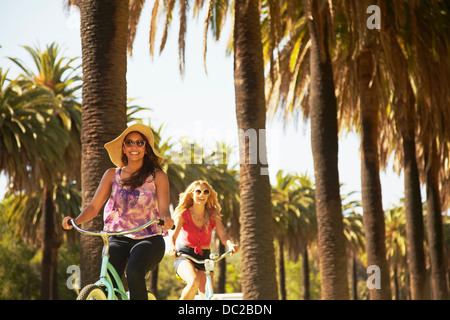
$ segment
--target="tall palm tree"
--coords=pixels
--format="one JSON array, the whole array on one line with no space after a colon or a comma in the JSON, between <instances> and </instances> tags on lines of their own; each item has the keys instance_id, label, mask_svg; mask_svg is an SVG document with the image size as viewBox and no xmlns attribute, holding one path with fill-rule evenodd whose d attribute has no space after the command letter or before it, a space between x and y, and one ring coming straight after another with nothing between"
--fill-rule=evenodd
<instances>
[{"instance_id":1,"label":"tall palm tree","mask_svg":"<svg viewBox=\"0 0 450 320\"><path fill-rule=\"evenodd\" d=\"M377 3L381 9L382 31L371 37L366 35L371 33L361 23L362 19L356 19L370 2L357 2L347 11L352 11L349 21L361 21L348 29L358 31L354 34L360 33L358 43L375 44L375 50L365 50L372 52L376 62L371 76L366 72L366 78L372 77L370 84L377 92L373 97L379 97L380 114L379 119L378 149L381 166L385 166L394 147L399 165L404 170L405 182L406 232L408 239L408 255L411 283L412 299L427 299L429 295L424 249L423 214L422 212L417 155L428 149L428 137L438 137L442 141L447 140L445 130L439 123L448 121L448 112L438 106L448 105L448 97L440 94L441 90L448 86L448 77L443 76L438 85L430 87L426 79L435 78L440 74L448 74L448 37L444 36L448 33L448 23L445 18L449 6L443 1L432 2L424 1L381 1ZM442 227L438 221L429 234L441 234ZM434 283L443 283L442 278L442 269L435 274L442 279ZM447 152L443 151L441 161L445 162ZM428 168L440 167L437 164L422 166ZM346 86L342 86L340 91L344 93L348 87L348 81ZM436 259L434 265L438 271L440 264ZM442 255L442 250L438 250L433 255ZM434 215L439 222L441 213ZM344 79L353 73L343 74ZM438 245L434 248L442 247Z\"/></svg>"},{"instance_id":2,"label":"tall palm tree","mask_svg":"<svg viewBox=\"0 0 450 320\"><path fill-rule=\"evenodd\" d=\"M183 75L185 70L185 38L187 31L188 14L190 9L189 1L185 0L156 0L153 5L151 16L151 21L149 33L149 52L152 57L154 56L156 41L156 33L159 25L158 21L160 17L164 18L164 27L159 50L161 54L164 49L168 38L169 29L173 19L173 12L178 2L179 4L179 25L178 38L179 66L180 74ZM205 7L206 15L204 22L204 48L203 57L206 62L207 40L209 28L213 33L215 41L220 38L222 29L227 19L229 5L229 1L210 1L195 1L193 7L193 18L198 18L201 9ZM138 25L145 2L145 0L130 0L129 7L130 14L129 19L128 48L128 53L131 57L133 50L133 45Z\"/></svg>"},{"instance_id":3,"label":"tall palm tree","mask_svg":"<svg viewBox=\"0 0 450 320\"><path fill-rule=\"evenodd\" d=\"M264 74L260 23L259 0L236 0L234 10L234 70L236 114L239 133L240 175L240 192L241 204L240 221L241 265L246 266L242 270L242 287L244 299L276 299L278 295L275 274L275 262L271 218L270 191L270 185L267 168L262 165L261 160L266 158ZM254 131L257 140L258 150L251 150L250 143L244 135ZM251 163L250 157L257 161Z\"/></svg>"},{"instance_id":4,"label":"tall palm tree","mask_svg":"<svg viewBox=\"0 0 450 320\"><path fill-rule=\"evenodd\" d=\"M349 299L347 272L346 251L339 185L339 177L337 164L338 150L337 106L334 89L333 74L328 45L329 21L327 17L329 10L327 1L310 1L306 0L303 2L306 12L311 43L310 52L310 92L309 103L311 122L311 141L314 164L314 169L316 189L316 210L318 226L318 244L320 260L322 299Z\"/></svg>"},{"instance_id":5,"label":"tall palm tree","mask_svg":"<svg viewBox=\"0 0 450 320\"><path fill-rule=\"evenodd\" d=\"M24 46L25 50L29 53L34 63L34 70L16 58L9 58L24 71L17 79L21 86L32 88L36 86L47 88L52 92L55 98L55 115L63 127L68 133L69 139L66 147L59 151L64 155L65 171L59 171L54 168L47 169L53 174L55 183L44 183L42 197L43 213L42 217L43 235L42 247L43 253L42 266L41 299L53 299L57 297L55 280L56 276L57 253L61 242L59 230L60 230L54 202L54 196L57 186L65 181L80 181L80 153L81 108L76 99L76 94L80 86L79 67L73 66L77 58L70 59L65 57L61 57L61 52L57 44L52 43L44 50Z\"/></svg>"},{"instance_id":6,"label":"tall palm tree","mask_svg":"<svg viewBox=\"0 0 450 320\"><path fill-rule=\"evenodd\" d=\"M7 88L3 106L5 113L3 124L6 150L4 156L14 159L16 163L12 166L7 162L0 166L7 171L11 178L11 189L20 192L24 190L28 192L35 192L43 187L42 202L42 220L36 220L42 222L42 245L43 257L42 262L41 299L56 299L56 270L57 252L60 242L55 232L56 218L53 202L53 187L61 178L65 170L65 164L63 156L67 147L70 143L69 131L61 123L60 113L61 103L60 98L56 97L52 89L40 84L36 84L27 80L16 80L16 87L21 94L14 96L9 95ZM29 127L34 122L35 126Z\"/></svg>"},{"instance_id":7,"label":"tall palm tree","mask_svg":"<svg viewBox=\"0 0 450 320\"><path fill-rule=\"evenodd\" d=\"M400 282L399 284L400 275L407 271L407 261L406 257L407 251L406 224L405 207L401 205L388 209L386 212L386 240L387 254L393 274L394 296L396 300L400 300Z\"/></svg>"},{"instance_id":8,"label":"tall palm tree","mask_svg":"<svg viewBox=\"0 0 450 320\"><path fill-rule=\"evenodd\" d=\"M412 299L428 299L429 297L427 274L425 262L424 241L424 228L419 173L416 155L416 124L418 115L415 109L416 105L413 90L411 85L406 56L404 55L396 36L399 32L395 30L395 22L390 20L385 13L384 31L380 40L388 42L384 50L390 52L392 61L396 65L389 68L389 75L395 82L396 90L393 90L394 102L393 104L400 134L402 138L403 165L404 173L406 226L408 264L410 271Z\"/></svg>"},{"instance_id":9,"label":"tall palm tree","mask_svg":"<svg viewBox=\"0 0 450 320\"><path fill-rule=\"evenodd\" d=\"M287 249L292 260L296 262L301 254L303 258L303 269L304 299L309 301L309 279L308 256L308 247L317 235L317 224L315 212L315 203L314 190L310 179L306 176L302 176L286 174L281 169L276 176L276 184L272 188L272 197L275 236L278 241L279 249L278 260L280 299L285 301L286 297L284 274L284 249Z\"/></svg>"},{"instance_id":10,"label":"tall palm tree","mask_svg":"<svg viewBox=\"0 0 450 320\"><path fill-rule=\"evenodd\" d=\"M358 79L360 124L361 132L361 184L363 211L363 220L365 228L367 260L367 265L378 265L381 275L381 287L370 289L370 299L391 299L391 294L389 278L389 269L386 258L384 213L382 205L381 190L378 142L379 134L379 118L378 114L380 105L377 94L378 83L375 77L377 69L377 57L375 49L377 45L377 29L369 30L365 28L360 38L359 53L356 64ZM359 9L369 7L368 2L358 3Z\"/></svg>"},{"instance_id":11,"label":"tall palm tree","mask_svg":"<svg viewBox=\"0 0 450 320\"><path fill-rule=\"evenodd\" d=\"M448 273L445 267L445 249L443 231L443 219L442 212L446 209L441 205L448 201L449 196L443 187L448 179L448 164L450 157L449 146L450 142L450 130L446 124L450 121L450 114L447 107L450 103L450 96L441 93L450 86L449 76L450 72L449 58L450 46L448 35L450 24L447 18L450 11L450 4L446 1L439 1L433 2L421 1L410 8L411 24L414 29L421 30L421 34L411 33L411 42L405 45L408 54L408 66L413 68L412 82L417 88L415 92L419 117L417 121L419 130L418 134L421 151L419 151L422 171L422 182L426 184L427 206L427 230L431 269L432 299L448 299L449 289L445 284ZM430 85L429 79L438 79L435 85Z\"/></svg>"},{"instance_id":12,"label":"tall palm tree","mask_svg":"<svg viewBox=\"0 0 450 320\"><path fill-rule=\"evenodd\" d=\"M18 191L23 190L27 191L39 188L42 182L51 185L55 176L51 174L54 169L62 170L64 166L62 151L67 143L66 133L55 116L58 103L50 89L43 86L23 86L17 81L8 82L6 74L0 68L0 112L1 116L0 125L0 130L2 138L0 142L0 170L5 171L9 179L11 188Z\"/></svg>"},{"instance_id":13,"label":"tall palm tree","mask_svg":"<svg viewBox=\"0 0 450 320\"><path fill-rule=\"evenodd\" d=\"M364 251L365 245L364 231L362 219L362 215L356 210L361 208L361 204L359 200L349 200L353 193L352 191L351 193L342 195L342 207L344 219L344 230L348 251L348 255L350 259L352 279L352 296L353 300L358 300L357 285L357 266L358 256L360 260Z\"/></svg>"},{"instance_id":14,"label":"tall palm tree","mask_svg":"<svg viewBox=\"0 0 450 320\"><path fill-rule=\"evenodd\" d=\"M84 208L92 199L103 174L112 164L103 146L107 142L115 138L125 129L127 120L126 115L127 91L126 80L127 60L126 56L128 24L128 0L84 0L79 3L80 8L83 80L82 93L81 163L82 183L82 204ZM95 237L81 236L81 285L83 286L96 280L100 271L101 241ZM103 217L100 213L96 218L85 224L83 228L90 230L101 230L103 226Z\"/></svg>"}]
</instances>

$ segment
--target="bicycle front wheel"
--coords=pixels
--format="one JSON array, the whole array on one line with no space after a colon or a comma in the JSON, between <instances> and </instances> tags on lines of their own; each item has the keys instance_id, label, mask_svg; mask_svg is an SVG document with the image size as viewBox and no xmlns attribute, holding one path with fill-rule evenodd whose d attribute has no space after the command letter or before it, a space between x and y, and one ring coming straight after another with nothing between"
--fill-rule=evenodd
<instances>
[{"instance_id":1,"label":"bicycle front wheel","mask_svg":"<svg viewBox=\"0 0 450 320\"><path fill-rule=\"evenodd\" d=\"M107 300L107 297L103 289L97 285L93 284L88 284L90 285L85 286L80 292L77 298L77 300Z\"/></svg>"}]
</instances>

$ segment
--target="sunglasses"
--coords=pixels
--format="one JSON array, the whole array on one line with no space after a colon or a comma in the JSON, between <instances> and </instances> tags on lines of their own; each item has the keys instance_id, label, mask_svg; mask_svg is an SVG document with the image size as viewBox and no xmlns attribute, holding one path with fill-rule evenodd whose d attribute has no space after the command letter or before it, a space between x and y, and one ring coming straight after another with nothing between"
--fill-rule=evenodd
<instances>
[{"instance_id":1,"label":"sunglasses","mask_svg":"<svg viewBox=\"0 0 450 320\"><path fill-rule=\"evenodd\" d=\"M128 148L130 148L134 145L135 145L139 148L143 148L145 145L145 141L141 140L134 141L132 140L128 140L124 141L124 146Z\"/></svg>"},{"instance_id":2,"label":"sunglasses","mask_svg":"<svg viewBox=\"0 0 450 320\"><path fill-rule=\"evenodd\" d=\"M196 191L195 189L195 194L197 195L201 195L202 193L206 195L209 195L210 193L211 192L207 189L204 189L203 191L199 189L197 189Z\"/></svg>"}]
</instances>

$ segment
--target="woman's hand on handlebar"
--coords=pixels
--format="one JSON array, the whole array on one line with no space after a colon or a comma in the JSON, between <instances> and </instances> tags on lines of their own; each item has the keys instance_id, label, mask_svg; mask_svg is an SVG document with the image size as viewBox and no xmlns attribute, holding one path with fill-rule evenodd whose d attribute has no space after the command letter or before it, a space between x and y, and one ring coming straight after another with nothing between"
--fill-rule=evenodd
<instances>
[{"instance_id":1,"label":"woman's hand on handlebar","mask_svg":"<svg viewBox=\"0 0 450 320\"><path fill-rule=\"evenodd\" d=\"M164 222L163 228L168 229L168 230L173 229L174 225L174 221L171 217L167 217L167 216L163 218Z\"/></svg>"},{"instance_id":2,"label":"woman's hand on handlebar","mask_svg":"<svg viewBox=\"0 0 450 320\"><path fill-rule=\"evenodd\" d=\"M235 244L230 241L228 241L227 244L230 251L232 251L232 254L230 255L232 255L239 251L239 246Z\"/></svg>"},{"instance_id":3,"label":"woman's hand on handlebar","mask_svg":"<svg viewBox=\"0 0 450 320\"><path fill-rule=\"evenodd\" d=\"M68 216L67 216L63 218L62 224L62 228L66 230L69 230L73 228L73 227L70 223L69 225L69 221L73 219L72 217Z\"/></svg>"},{"instance_id":4,"label":"woman's hand on handlebar","mask_svg":"<svg viewBox=\"0 0 450 320\"><path fill-rule=\"evenodd\" d=\"M175 247L171 247L170 249L169 247L168 254L171 257L177 258L177 253L178 253Z\"/></svg>"}]
</instances>

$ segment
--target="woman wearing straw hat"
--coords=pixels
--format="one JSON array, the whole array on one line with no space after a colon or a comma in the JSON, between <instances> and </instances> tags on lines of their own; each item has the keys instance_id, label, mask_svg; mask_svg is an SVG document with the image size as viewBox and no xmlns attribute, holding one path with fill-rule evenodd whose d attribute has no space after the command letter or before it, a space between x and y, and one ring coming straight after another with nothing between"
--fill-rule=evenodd
<instances>
[{"instance_id":1,"label":"woman wearing straw hat","mask_svg":"<svg viewBox=\"0 0 450 320\"><path fill-rule=\"evenodd\" d=\"M105 173L90 204L85 208L75 220L76 225L92 220L97 215L104 203L108 200L104 210L104 231L115 231L128 230L139 226L153 219L160 218L165 221L163 228L168 229L172 228L174 223L171 217L169 207L169 183L166 175L161 169L162 157L154 148L154 140L152 131L148 126L141 124L134 124L126 129L120 136L105 145L111 160L118 167L109 169ZM163 237L163 229L156 223L143 230L126 236L112 236L110 240L110 261L118 273L122 275L126 269L128 285L131 299L147 299L147 291L145 281L146 273L157 266L164 256L165 244ZM72 229L68 222L71 217L64 217L63 222L63 228Z\"/></svg>"}]
</instances>

